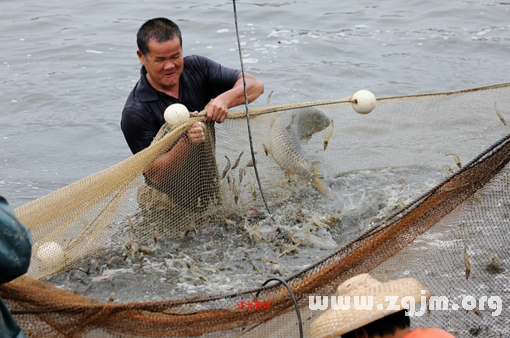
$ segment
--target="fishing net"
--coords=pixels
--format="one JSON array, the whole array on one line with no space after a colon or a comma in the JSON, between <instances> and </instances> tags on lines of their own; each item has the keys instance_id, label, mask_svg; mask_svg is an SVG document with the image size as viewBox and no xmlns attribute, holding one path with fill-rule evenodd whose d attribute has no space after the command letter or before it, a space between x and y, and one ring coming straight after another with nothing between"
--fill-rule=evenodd
<instances>
[{"instance_id":1,"label":"fishing net","mask_svg":"<svg viewBox=\"0 0 510 338\"><path fill-rule=\"evenodd\" d=\"M349 99L250 109L250 136L244 111L233 112L223 124L207 124L206 143L191 146L185 135L187 128L204 117L189 120L173 128L164 125L151 147L111 167L15 209L21 221L29 227L34 243L32 262L27 275L0 287L0 293L28 337L298 337L299 326L291 295L280 282L261 284L275 274L285 279L299 303L304 333L308 337L310 323L324 311L309 309L309 295L333 296L338 285L352 276L367 272L382 281L414 276L430 289L434 295L447 297L448 310L432 311L411 319L412 326L437 326L459 336L507 336L509 261L508 255L510 211L509 179L510 142L504 116L510 112L510 83L496 85L445 93L379 98L375 110L367 115L356 114ZM146 270L160 257L158 281L150 285L151 299L134 299L118 282L118 271L129 271L130 280L142 289ZM498 295L502 301L501 314L480 302L470 310L452 308L468 295L480 299ZM164 171L153 176L154 163L181 143L186 150ZM74 290L59 286L61 280L75 280ZM243 284L236 284L236 276L250 267ZM104 290L102 297L88 296L91 288ZM251 156L249 135L253 145L255 164ZM257 172L267 206L258 187Z\"/></svg>"}]
</instances>

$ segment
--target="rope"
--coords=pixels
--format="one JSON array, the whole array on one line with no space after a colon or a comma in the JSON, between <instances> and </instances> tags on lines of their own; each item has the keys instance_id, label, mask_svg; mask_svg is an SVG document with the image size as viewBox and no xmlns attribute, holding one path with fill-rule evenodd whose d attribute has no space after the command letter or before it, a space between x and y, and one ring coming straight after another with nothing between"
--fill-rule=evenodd
<instances>
[{"instance_id":1,"label":"rope","mask_svg":"<svg viewBox=\"0 0 510 338\"><path fill-rule=\"evenodd\" d=\"M298 303L296 298L291 288L286 281L278 277L272 277L265 281L262 285L262 287L266 285L268 282L273 281L278 281L286 287L290 294L292 298L297 316L298 319L299 335L300 338L303 338L303 333L302 322ZM258 292L257 292L256 296L257 298L260 291Z\"/></svg>"},{"instance_id":2,"label":"rope","mask_svg":"<svg viewBox=\"0 0 510 338\"><path fill-rule=\"evenodd\" d=\"M236 6L236 2L237 1L233 0L233 8L235 20L235 24L237 41L242 75L244 91L245 101L245 107L247 122L248 134L251 154L253 166L255 173L260 193L266 209L274 223L276 221L269 208L265 198L258 172L253 146L252 136L251 131L249 110L248 105L248 97L245 76L243 60L240 39L239 35L237 13Z\"/></svg>"}]
</instances>

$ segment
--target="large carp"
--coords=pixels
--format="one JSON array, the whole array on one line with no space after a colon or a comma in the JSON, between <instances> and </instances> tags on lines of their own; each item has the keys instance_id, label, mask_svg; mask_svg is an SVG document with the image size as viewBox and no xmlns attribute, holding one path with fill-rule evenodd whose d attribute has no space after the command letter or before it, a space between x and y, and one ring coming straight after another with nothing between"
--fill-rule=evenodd
<instances>
[{"instance_id":1,"label":"large carp","mask_svg":"<svg viewBox=\"0 0 510 338\"><path fill-rule=\"evenodd\" d=\"M308 180L313 187L323 195L328 195L328 189L320 179L320 175L318 169L318 162L312 162L306 157L302 147L302 143L306 143L314 134L323 130L329 126L332 121L324 113L314 108L310 107L286 111L280 114L275 120L271 127L270 134L270 152L274 159L287 174L294 174L299 176Z\"/></svg>"}]
</instances>

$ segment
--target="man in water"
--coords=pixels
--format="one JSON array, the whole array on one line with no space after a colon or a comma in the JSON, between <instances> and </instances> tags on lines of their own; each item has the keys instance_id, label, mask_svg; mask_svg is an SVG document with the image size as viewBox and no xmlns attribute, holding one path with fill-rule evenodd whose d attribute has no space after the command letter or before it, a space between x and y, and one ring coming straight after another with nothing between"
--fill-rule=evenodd
<instances>
[{"instance_id":1,"label":"man in water","mask_svg":"<svg viewBox=\"0 0 510 338\"><path fill-rule=\"evenodd\" d=\"M144 170L146 186L142 185L137 198L141 204L161 209L165 208L164 204L171 204L189 209L213 196L218 184L214 156L214 123L222 123L227 117L228 109L239 105L245 102L243 81L241 71L225 67L205 57L194 55L183 57L182 38L179 27L168 18L155 18L143 23L137 34L137 54L141 64L140 79L128 97L122 113L121 127L128 145L134 154L148 147L164 123L164 111L170 105L176 103L184 104L190 112L207 111L207 123L196 122L168 150ZM245 73L248 101L252 102L265 91L262 82L252 75ZM163 198L164 202L153 202L160 191L167 196L159 196L156 200Z\"/></svg>"}]
</instances>

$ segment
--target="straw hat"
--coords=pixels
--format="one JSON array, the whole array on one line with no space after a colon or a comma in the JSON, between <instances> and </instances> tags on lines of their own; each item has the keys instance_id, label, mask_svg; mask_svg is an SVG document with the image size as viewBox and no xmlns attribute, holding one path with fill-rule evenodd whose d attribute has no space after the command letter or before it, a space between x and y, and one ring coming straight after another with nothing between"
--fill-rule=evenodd
<instances>
[{"instance_id":1,"label":"straw hat","mask_svg":"<svg viewBox=\"0 0 510 338\"><path fill-rule=\"evenodd\" d=\"M402 298L408 296L413 297L415 301L415 305L420 303L423 296L427 300L431 295L429 290L416 280L411 278L406 278L384 283L378 281L367 274L362 274L349 279L341 284L337 289L337 296L344 296L344 302L347 306L347 300L346 296L350 296L350 304L349 309L345 310L340 309L338 310L331 308L317 318L310 326L310 338L331 338L336 337L396 312L403 310L404 308L401 304ZM373 296L373 305L370 310L358 310L354 308L354 296ZM396 305L389 310L390 300L386 300L386 296L399 296ZM356 302L356 303L366 304L366 301Z\"/></svg>"}]
</instances>

